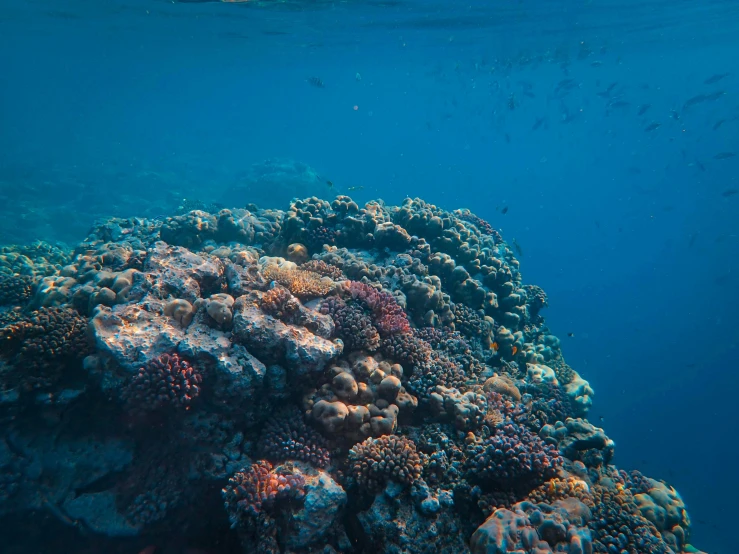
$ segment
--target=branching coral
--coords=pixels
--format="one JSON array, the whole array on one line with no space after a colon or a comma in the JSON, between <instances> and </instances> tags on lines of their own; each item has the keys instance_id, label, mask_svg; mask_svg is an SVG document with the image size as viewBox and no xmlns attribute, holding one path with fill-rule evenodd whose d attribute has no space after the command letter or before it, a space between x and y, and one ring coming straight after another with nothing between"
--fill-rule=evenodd
<instances>
[{"instance_id":1,"label":"branching coral","mask_svg":"<svg viewBox=\"0 0 739 554\"><path fill-rule=\"evenodd\" d=\"M0 275L0 305L21 306L25 305L32 295L34 282L30 276L22 275Z\"/></svg>"},{"instance_id":2,"label":"branching coral","mask_svg":"<svg viewBox=\"0 0 739 554\"><path fill-rule=\"evenodd\" d=\"M280 285L276 285L269 290L265 292L261 299L261 307L264 312L282 320L290 321L300 313L300 304L298 300L294 298L288 289Z\"/></svg>"},{"instance_id":3,"label":"branching coral","mask_svg":"<svg viewBox=\"0 0 739 554\"><path fill-rule=\"evenodd\" d=\"M145 410L154 410L169 406L180 407L188 407L193 399L200 395L201 374L186 360L182 358L176 353L170 354L165 353L146 364L130 381L122 394L124 400L129 404Z\"/></svg>"},{"instance_id":4,"label":"branching coral","mask_svg":"<svg viewBox=\"0 0 739 554\"><path fill-rule=\"evenodd\" d=\"M668 554L673 552L662 539L659 533L653 524L641 515L631 491L621 483L616 483L614 487L595 485L591 491L594 497L593 520L590 525L593 532L593 550L597 553L607 553L616 552L628 554Z\"/></svg>"},{"instance_id":5,"label":"branching coral","mask_svg":"<svg viewBox=\"0 0 739 554\"><path fill-rule=\"evenodd\" d=\"M337 336L343 340L348 351L360 349L373 352L380 347L380 335L373 325L371 319L359 305L349 304L339 297L329 297L321 304L321 312L330 316L334 322Z\"/></svg>"},{"instance_id":6,"label":"branching coral","mask_svg":"<svg viewBox=\"0 0 739 554\"><path fill-rule=\"evenodd\" d=\"M226 509L234 526L238 524L241 517L258 515L265 509L270 509L279 499L294 498L299 499L305 496L305 480L302 474L285 466L281 466L276 469L267 461L258 461L248 469L237 473L229 479L228 484L222 491Z\"/></svg>"},{"instance_id":7,"label":"branching coral","mask_svg":"<svg viewBox=\"0 0 739 554\"><path fill-rule=\"evenodd\" d=\"M310 260L300 265L300 270L310 271L330 278L335 281L339 281L346 280L346 277L343 273L340 268L329 264L322 260Z\"/></svg>"},{"instance_id":8,"label":"branching coral","mask_svg":"<svg viewBox=\"0 0 739 554\"><path fill-rule=\"evenodd\" d=\"M67 308L43 308L26 315L20 315L11 323L0 329L0 353L10 361L18 370L21 383L27 388L46 387L59 379L66 363L83 358L88 353L90 348L87 337L87 320L74 310Z\"/></svg>"},{"instance_id":9,"label":"branching coral","mask_svg":"<svg viewBox=\"0 0 739 554\"><path fill-rule=\"evenodd\" d=\"M350 281L347 288L352 298L360 301L371 311L373 320L381 336L385 337L398 333L409 333L411 329L406 315L393 295L385 291L380 291L362 282Z\"/></svg>"},{"instance_id":10,"label":"branching coral","mask_svg":"<svg viewBox=\"0 0 739 554\"><path fill-rule=\"evenodd\" d=\"M419 337L411 333L406 333L402 334L395 334L383 339L381 343L381 349L384 355L407 367L415 367L427 363L431 358L432 350L429 344Z\"/></svg>"},{"instance_id":11,"label":"branching coral","mask_svg":"<svg viewBox=\"0 0 739 554\"><path fill-rule=\"evenodd\" d=\"M371 491L382 489L388 480L392 480L409 485L420 479L422 468L421 459L417 452L415 443L407 438L394 435L388 435L374 439L370 438L352 447L348 455L349 473L358 485Z\"/></svg>"},{"instance_id":12,"label":"branching coral","mask_svg":"<svg viewBox=\"0 0 739 554\"><path fill-rule=\"evenodd\" d=\"M267 458L275 461L290 460L300 460L321 468L327 466L330 462L330 456L325 439L312 429L307 426L299 409L293 407L285 410L267 423L261 439L261 448Z\"/></svg>"},{"instance_id":13,"label":"branching coral","mask_svg":"<svg viewBox=\"0 0 739 554\"><path fill-rule=\"evenodd\" d=\"M496 433L484 439L477 439L470 442L467 447L467 458L466 468L468 476L473 480L507 486L517 485L523 482L539 483L555 475L558 467L562 466L563 460L556 448L545 443L525 427L509 421L497 429Z\"/></svg>"}]
</instances>

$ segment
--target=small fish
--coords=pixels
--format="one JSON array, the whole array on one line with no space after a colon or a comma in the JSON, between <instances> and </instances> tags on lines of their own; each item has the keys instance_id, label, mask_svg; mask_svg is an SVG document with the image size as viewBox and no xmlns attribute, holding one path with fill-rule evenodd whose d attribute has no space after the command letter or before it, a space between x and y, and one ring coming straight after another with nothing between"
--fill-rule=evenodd
<instances>
[{"instance_id":1,"label":"small fish","mask_svg":"<svg viewBox=\"0 0 739 554\"><path fill-rule=\"evenodd\" d=\"M657 129L661 126L661 123L657 122L651 122L644 130L645 132L649 132L653 131Z\"/></svg>"},{"instance_id":2,"label":"small fish","mask_svg":"<svg viewBox=\"0 0 739 554\"><path fill-rule=\"evenodd\" d=\"M509 208L510 207L506 206L501 209L501 214L504 215L508 212Z\"/></svg>"},{"instance_id":3,"label":"small fish","mask_svg":"<svg viewBox=\"0 0 739 554\"><path fill-rule=\"evenodd\" d=\"M328 180L327 179L326 183L329 189L333 189L334 185L332 181Z\"/></svg>"},{"instance_id":4,"label":"small fish","mask_svg":"<svg viewBox=\"0 0 739 554\"><path fill-rule=\"evenodd\" d=\"M678 112L675 110L671 110L671 118L677 121L681 120L680 119L680 116Z\"/></svg>"},{"instance_id":5,"label":"small fish","mask_svg":"<svg viewBox=\"0 0 739 554\"><path fill-rule=\"evenodd\" d=\"M713 159L720 160L729 159L735 157L735 153L726 151L727 152L721 152L715 155Z\"/></svg>"},{"instance_id":6,"label":"small fish","mask_svg":"<svg viewBox=\"0 0 739 554\"><path fill-rule=\"evenodd\" d=\"M711 94L701 94L694 96L687 100L683 106L683 109L689 108L698 104L706 102L712 102L725 95L725 91L718 91Z\"/></svg>"},{"instance_id":7,"label":"small fish","mask_svg":"<svg viewBox=\"0 0 739 554\"><path fill-rule=\"evenodd\" d=\"M543 117L537 117L535 122L531 129L533 131L537 130L543 125L547 118Z\"/></svg>"},{"instance_id":8,"label":"small fish","mask_svg":"<svg viewBox=\"0 0 739 554\"><path fill-rule=\"evenodd\" d=\"M572 332L568 332L567 335L569 337L574 337L574 333Z\"/></svg>"},{"instance_id":9,"label":"small fish","mask_svg":"<svg viewBox=\"0 0 739 554\"><path fill-rule=\"evenodd\" d=\"M715 74L708 78L704 81L704 84L709 85L714 84L722 80L726 77L729 76L729 73L721 73L719 74Z\"/></svg>"},{"instance_id":10,"label":"small fish","mask_svg":"<svg viewBox=\"0 0 739 554\"><path fill-rule=\"evenodd\" d=\"M571 90L577 87L577 82L573 79L569 78L563 80L559 82L555 90L556 91L567 90Z\"/></svg>"},{"instance_id":11,"label":"small fish","mask_svg":"<svg viewBox=\"0 0 739 554\"><path fill-rule=\"evenodd\" d=\"M689 242L688 244L688 248L691 248L694 244L697 237L698 233L692 233L690 236Z\"/></svg>"},{"instance_id":12,"label":"small fish","mask_svg":"<svg viewBox=\"0 0 739 554\"><path fill-rule=\"evenodd\" d=\"M355 76L355 80L357 81L361 81L362 79L362 77L360 73L358 72L356 72Z\"/></svg>"},{"instance_id":13,"label":"small fish","mask_svg":"<svg viewBox=\"0 0 739 554\"><path fill-rule=\"evenodd\" d=\"M314 76L307 79L308 84L309 84L314 87L322 89L326 87L325 86L324 82L319 78Z\"/></svg>"},{"instance_id":14,"label":"small fish","mask_svg":"<svg viewBox=\"0 0 739 554\"><path fill-rule=\"evenodd\" d=\"M513 110L518 106L518 103L514 94L511 94L508 99L507 104L508 109L512 111Z\"/></svg>"},{"instance_id":15,"label":"small fish","mask_svg":"<svg viewBox=\"0 0 739 554\"><path fill-rule=\"evenodd\" d=\"M364 186L354 186L347 188L347 191L351 192L354 191L360 191L364 189Z\"/></svg>"},{"instance_id":16,"label":"small fish","mask_svg":"<svg viewBox=\"0 0 739 554\"><path fill-rule=\"evenodd\" d=\"M649 109L652 106L649 104L645 104L641 106L640 106L638 110L637 115L640 116L644 115Z\"/></svg>"},{"instance_id":17,"label":"small fish","mask_svg":"<svg viewBox=\"0 0 739 554\"><path fill-rule=\"evenodd\" d=\"M521 247L515 238L513 238L512 241L512 245L514 248L517 254L521 257L523 256L523 252Z\"/></svg>"},{"instance_id":18,"label":"small fish","mask_svg":"<svg viewBox=\"0 0 739 554\"><path fill-rule=\"evenodd\" d=\"M590 63L591 67L600 67L603 63L604 62L597 60L595 60Z\"/></svg>"},{"instance_id":19,"label":"small fish","mask_svg":"<svg viewBox=\"0 0 739 554\"><path fill-rule=\"evenodd\" d=\"M727 198L737 194L739 191L738 189L735 189L731 188L733 189L728 189L722 192L722 197Z\"/></svg>"},{"instance_id":20,"label":"small fish","mask_svg":"<svg viewBox=\"0 0 739 554\"><path fill-rule=\"evenodd\" d=\"M602 422L604 421L604 417L603 416L599 416L599 420Z\"/></svg>"},{"instance_id":21,"label":"small fish","mask_svg":"<svg viewBox=\"0 0 739 554\"><path fill-rule=\"evenodd\" d=\"M722 124L727 120L723 119L720 119L714 124L712 128L714 131L720 128Z\"/></svg>"},{"instance_id":22,"label":"small fish","mask_svg":"<svg viewBox=\"0 0 739 554\"><path fill-rule=\"evenodd\" d=\"M704 102L708 99L707 95L703 94L699 94L688 99L683 105L683 110Z\"/></svg>"},{"instance_id":23,"label":"small fish","mask_svg":"<svg viewBox=\"0 0 739 554\"><path fill-rule=\"evenodd\" d=\"M631 105L627 102L618 100L620 101L614 101L609 103L608 106L610 108L625 108L630 106Z\"/></svg>"}]
</instances>

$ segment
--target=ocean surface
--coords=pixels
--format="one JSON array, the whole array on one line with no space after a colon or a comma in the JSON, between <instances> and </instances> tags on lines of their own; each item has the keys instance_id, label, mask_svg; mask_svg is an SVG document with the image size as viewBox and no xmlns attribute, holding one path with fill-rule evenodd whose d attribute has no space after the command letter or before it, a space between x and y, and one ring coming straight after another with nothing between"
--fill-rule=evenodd
<instances>
[{"instance_id":1,"label":"ocean surface","mask_svg":"<svg viewBox=\"0 0 739 554\"><path fill-rule=\"evenodd\" d=\"M711 554L737 552L734 506L739 495L736 393L739 389L739 71L739 6L732 0L444 1L439 0L191 2L165 0L3 0L0 10L0 245L62 242L74 247L98 219L110 216L164 218L176 214L184 199L227 206L233 185L278 158L309 167L316 180L309 194L329 199L346 193L360 204L376 198L394 206L416 196L447 210L469 208L517 245L524 282L539 284L548 294L547 325L562 341L567 362L589 381L596 393L589 418L616 442L615 465L669 481L680 492L692 517L692 544ZM290 197L276 199L268 187L253 199L238 200L286 210ZM72 532L62 552L83 552Z\"/></svg>"}]
</instances>

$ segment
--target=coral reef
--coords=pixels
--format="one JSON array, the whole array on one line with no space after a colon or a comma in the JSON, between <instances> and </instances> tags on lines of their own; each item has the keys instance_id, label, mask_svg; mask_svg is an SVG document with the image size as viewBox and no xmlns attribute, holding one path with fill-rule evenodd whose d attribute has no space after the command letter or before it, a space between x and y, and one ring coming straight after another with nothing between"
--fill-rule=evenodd
<instances>
[{"instance_id":1,"label":"coral reef","mask_svg":"<svg viewBox=\"0 0 739 554\"><path fill-rule=\"evenodd\" d=\"M546 292L524 282L513 250L493 226L468 210L448 211L417 198L395 207L374 200L361 206L348 197L293 199L284 210L238 202L228 195L221 202L183 202L176 215L159 220L111 218L99 221L75 250L44 244L0 248L0 517L40 513L80 532L124 540L155 535L194 536L207 527L239 543L243 552L353 552L690 553L690 522L684 502L670 485L612 465L616 444L587 418L595 394L588 381L566 363L560 341L545 325ZM315 172L306 167L274 161L252 169L231 195L247 195L260 180L279 182L284 195L317 185Z\"/></svg>"}]
</instances>

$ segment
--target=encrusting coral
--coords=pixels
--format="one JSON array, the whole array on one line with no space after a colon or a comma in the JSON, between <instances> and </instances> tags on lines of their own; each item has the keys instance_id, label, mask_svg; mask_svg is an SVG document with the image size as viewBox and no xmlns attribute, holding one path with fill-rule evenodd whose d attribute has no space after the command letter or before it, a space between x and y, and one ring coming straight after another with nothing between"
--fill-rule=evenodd
<instances>
[{"instance_id":1,"label":"encrusting coral","mask_svg":"<svg viewBox=\"0 0 739 554\"><path fill-rule=\"evenodd\" d=\"M0 400L7 416L0 434L0 514L53 514L64 523L111 539L164 532L190 537L229 521L243 552L401 552L640 553L688 554L691 522L679 493L667 484L612 466L615 443L587 419L594 395L591 385L565 362L560 341L544 323L547 293L523 280L516 255L493 225L468 210L449 211L419 199L407 199L398 207L374 201L361 205L345 195L329 201L314 197L294 200L286 209L228 208L205 203L162 220L112 218L98 223L75 251L43 245L0 248ZM49 422L45 429L23 424L27 417ZM211 510L220 493L226 510Z\"/></svg>"}]
</instances>

